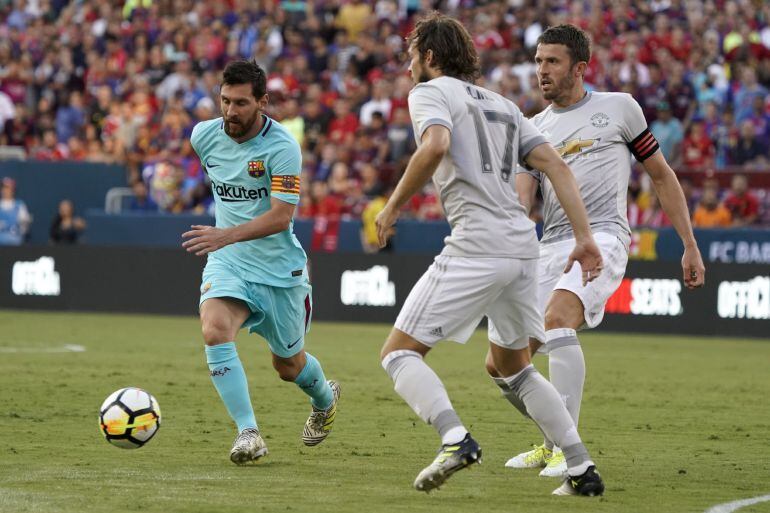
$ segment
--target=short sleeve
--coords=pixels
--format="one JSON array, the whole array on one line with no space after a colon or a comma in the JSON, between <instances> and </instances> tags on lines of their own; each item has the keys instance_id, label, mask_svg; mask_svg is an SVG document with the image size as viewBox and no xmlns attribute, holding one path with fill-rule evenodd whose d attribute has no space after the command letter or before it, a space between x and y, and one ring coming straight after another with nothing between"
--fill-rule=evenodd
<instances>
[{"instance_id":1,"label":"short sleeve","mask_svg":"<svg viewBox=\"0 0 770 513\"><path fill-rule=\"evenodd\" d=\"M626 143L630 143L648 128L642 109L636 100L630 94L622 94L623 101L621 107L622 117L621 134L623 139Z\"/></svg>"},{"instance_id":2,"label":"short sleeve","mask_svg":"<svg viewBox=\"0 0 770 513\"><path fill-rule=\"evenodd\" d=\"M202 158L199 147L199 143L201 128L202 123L197 123L194 127L190 136L191 145L196 154L200 158Z\"/></svg>"},{"instance_id":3,"label":"short sleeve","mask_svg":"<svg viewBox=\"0 0 770 513\"><path fill-rule=\"evenodd\" d=\"M271 196L281 200L295 205L299 203L300 183L300 178L302 167L301 151L299 146L293 139L289 143L281 146L272 157L270 162L271 184Z\"/></svg>"},{"instance_id":4,"label":"short sleeve","mask_svg":"<svg viewBox=\"0 0 770 513\"><path fill-rule=\"evenodd\" d=\"M417 139L419 141L425 131L429 126L438 124L445 127L451 131L453 127L450 108L444 96L436 85L430 84L417 84L410 93L408 100L410 116L415 126Z\"/></svg>"},{"instance_id":5,"label":"short sleeve","mask_svg":"<svg viewBox=\"0 0 770 513\"><path fill-rule=\"evenodd\" d=\"M621 128L621 134L629 149L638 162L642 162L652 156L658 151L659 147L657 140L649 129L642 110L639 104L631 95L623 94L624 103L621 108L623 122Z\"/></svg>"},{"instance_id":6,"label":"short sleeve","mask_svg":"<svg viewBox=\"0 0 770 513\"><path fill-rule=\"evenodd\" d=\"M521 165L517 165L515 172L517 175L521 173L522 174L527 174L535 178L538 182L542 182L542 176L541 172L520 164Z\"/></svg>"},{"instance_id":7,"label":"short sleeve","mask_svg":"<svg viewBox=\"0 0 770 513\"><path fill-rule=\"evenodd\" d=\"M531 151L537 146L548 142L537 127L529 120L519 113L520 117L519 144L519 163L521 167L527 168L526 162L526 158Z\"/></svg>"}]
</instances>

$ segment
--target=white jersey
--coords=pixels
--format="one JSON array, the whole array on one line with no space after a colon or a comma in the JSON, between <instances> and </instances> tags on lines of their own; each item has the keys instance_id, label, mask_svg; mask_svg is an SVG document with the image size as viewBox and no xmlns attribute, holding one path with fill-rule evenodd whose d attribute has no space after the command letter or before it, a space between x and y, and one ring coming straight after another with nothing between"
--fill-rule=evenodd
<instances>
[{"instance_id":1,"label":"white jersey","mask_svg":"<svg viewBox=\"0 0 770 513\"><path fill-rule=\"evenodd\" d=\"M546 139L511 101L491 91L451 77L443 76L415 86L409 94L409 109L418 146L425 131L431 125L443 125L451 131L450 149L440 163L433 177L451 228L451 234L446 240L442 255L472 257L538 258L538 247L534 226L518 199L515 189L515 174L517 166L535 146L546 143Z\"/></svg>"},{"instance_id":2,"label":"white jersey","mask_svg":"<svg viewBox=\"0 0 770 513\"><path fill-rule=\"evenodd\" d=\"M588 218L593 232L605 232L618 236L628 248L630 242L630 230L627 218L627 192L633 154L640 162L657 152L658 145L648 128L640 106L628 93L590 92L577 103L562 109L550 106L531 119L534 124L557 150L573 172L588 214ZM542 243L546 244L560 241L574 237L571 226L550 182L544 174L519 167L519 172L526 172L540 180L544 203L544 222Z\"/></svg>"}]
</instances>

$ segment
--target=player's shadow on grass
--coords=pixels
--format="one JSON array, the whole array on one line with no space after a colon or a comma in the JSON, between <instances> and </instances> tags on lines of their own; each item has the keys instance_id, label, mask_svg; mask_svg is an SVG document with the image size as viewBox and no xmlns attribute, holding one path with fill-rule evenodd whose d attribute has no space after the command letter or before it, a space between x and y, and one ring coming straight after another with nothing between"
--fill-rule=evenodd
<instances>
[{"instance_id":1,"label":"player's shadow on grass","mask_svg":"<svg viewBox=\"0 0 770 513\"><path fill-rule=\"evenodd\" d=\"M261 468L270 468L289 467L294 465L290 462L286 461L276 461L263 461L247 463L242 465L235 465L234 468L237 471L254 470L258 470Z\"/></svg>"}]
</instances>

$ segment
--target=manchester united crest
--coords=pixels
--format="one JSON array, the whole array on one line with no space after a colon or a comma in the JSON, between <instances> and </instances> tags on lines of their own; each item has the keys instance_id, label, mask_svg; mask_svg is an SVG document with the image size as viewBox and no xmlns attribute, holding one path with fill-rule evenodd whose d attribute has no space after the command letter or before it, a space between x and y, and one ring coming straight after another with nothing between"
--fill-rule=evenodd
<instances>
[{"instance_id":1,"label":"manchester united crest","mask_svg":"<svg viewBox=\"0 0 770 513\"><path fill-rule=\"evenodd\" d=\"M248 161L248 173L251 177L258 178L262 177L265 173L265 165L263 160L258 160L254 161Z\"/></svg>"}]
</instances>

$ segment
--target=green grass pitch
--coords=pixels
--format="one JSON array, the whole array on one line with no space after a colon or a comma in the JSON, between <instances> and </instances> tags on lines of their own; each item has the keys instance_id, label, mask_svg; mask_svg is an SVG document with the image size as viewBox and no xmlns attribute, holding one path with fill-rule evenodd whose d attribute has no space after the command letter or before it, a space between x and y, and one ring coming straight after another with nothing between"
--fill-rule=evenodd
<instances>
[{"instance_id":1,"label":"green grass pitch","mask_svg":"<svg viewBox=\"0 0 770 513\"><path fill-rule=\"evenodd\" d=\"M656 512L701 512L718 503L770 494L770 341L587 333L582 336L588 372L580 429L607 483L606 495L602 499L551 497L558 480L537 477L537 471L515 471L502 467L507 458L539 441L537 429L504 400L484 372L485 336L480 330L466 346L445 342L427 358L445 383L456 409L484 450L484 463L454 475L440 491L425 496L410 487L419 470L433 460L439 438L400 400L379 364L378 352L390 326L381 325L314 323L306 348L320 359L328 377L341 381L342 395L334 431L320 447L304 448L299 437L310 408L307 399L294 385L282 382L272 369L265 342L242 331L238 348L250 381L251 399L271 454L258 465L235 467L227 457L235 431L209 380L197 318L0 311L0 511L5 512L311 512ZM164 426L145 448L131 451L111 447L97 429L98 406L109 393L124 386L143 387L158 397ZM770 512L770 502L741 509L741 513ZM84 345L85 352L51 352L68 344ZM539 356L535 365L547 373L547 361Z\"/></svg>"}]
</instances>

